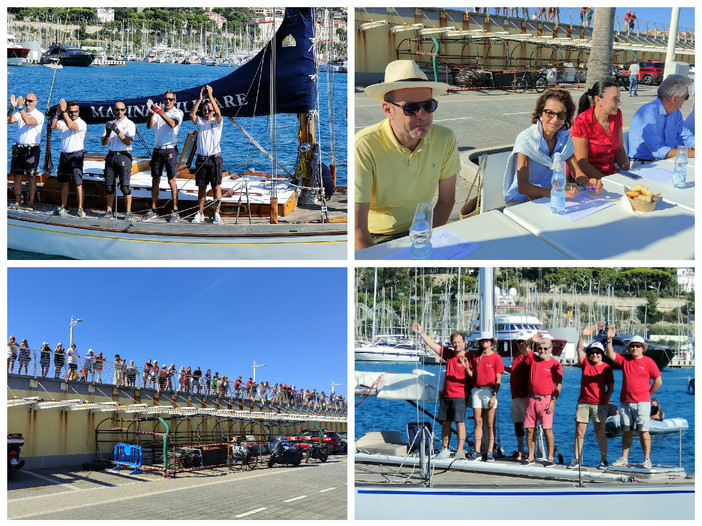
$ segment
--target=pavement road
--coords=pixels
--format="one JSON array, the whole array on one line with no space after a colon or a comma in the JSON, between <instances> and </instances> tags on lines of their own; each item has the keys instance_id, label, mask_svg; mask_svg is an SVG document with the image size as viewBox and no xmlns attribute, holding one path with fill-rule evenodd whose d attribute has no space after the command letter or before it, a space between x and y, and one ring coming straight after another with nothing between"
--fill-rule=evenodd
<instances>
[{"instance_id":1,"label":"pavement road","mask_svg":"<svg viewBox=\"0 0 702 526\"><path fill-rule=\"evenodd\" d=\"M347 519L347 456L334 455L324 464L315 461L295 467L277 465L270 469L264 467L245 472L229 472L226 468L180 474L175 478L151 474L130 476L126 470L100 472L55 470L20 471L16 482L8 482L7 503L7 519L94 520L115 520L122 519L151 520L223 519L290 520Z\"/></svg>"},{"instance_id":2,"label":"pavement road","mask_svg":"<svg viewBox=\"0 0 702 526\"><path fill-rule=\"evenodd\" d=\"M459 219L459 212L468 195L472 196L471 185L477 167L468 158L470 154L476 151L488 150L511 149L518 134L531 124L531 114L539 95L532 89L520 95L511 91L491 90L454 92L439 98L439 105L434 115L434 122L452 129L456 136L457 144L463 167L457 181L456 202L449 221L453 221ZM369 98L360 86L355 89L355 132L379 121L384 118L381 104ZM627 92L621 92L624 129L627 130L634 114L642 105L652 101L656 96L657 87L639 85L638 96L628 96ZM576 105L584 92L584 86L574 86L566 87L570 92ZM688 115L695 103L692 95L681 110L684 116Z\"/></svg>"}]
</instances>

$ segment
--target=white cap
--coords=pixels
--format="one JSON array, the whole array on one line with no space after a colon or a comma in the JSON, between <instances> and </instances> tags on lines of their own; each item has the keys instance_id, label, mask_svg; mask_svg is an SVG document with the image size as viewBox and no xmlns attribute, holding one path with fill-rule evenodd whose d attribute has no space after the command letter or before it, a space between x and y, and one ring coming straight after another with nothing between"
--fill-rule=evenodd
<instances>
[{"instance_id":1,"label":"white cap","mask_svg":"<svg viewBox=\"0 0 702 526\"><path fill-rule=\"evenodd\" d=\"M492 331L481 331L479 339L481 340L490 339L488 340L493 340L494 338Z\"/></svg>"},{"instance_id":2,"label":"white cap","mask_svg":"<svg viewBox=\"0 0 702 526\"><path fill-rule=\"evenodd\" d=\"M525 331L519 331L516 337L516 340L519 341L526 341L530 339L530 338L529 334Z\"/></svg>"}]
</instances>

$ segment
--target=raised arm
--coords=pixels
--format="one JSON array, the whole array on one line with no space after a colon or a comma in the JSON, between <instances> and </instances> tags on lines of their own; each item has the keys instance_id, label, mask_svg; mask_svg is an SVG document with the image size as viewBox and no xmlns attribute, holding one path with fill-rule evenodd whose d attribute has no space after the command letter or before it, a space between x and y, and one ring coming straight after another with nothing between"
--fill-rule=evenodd
<instances>
[{"instance_id":1,"label":"raised arm","mask_svg":"<svg viewBox=\"0 0 702 526\"><path fill-rule=\"evenodd\" d=\"M418 323L414 323L411 328L413 331L421 336L425 344L432 350L438 354L440 354L441 350L441 346L432 339L432 338L425 334L422 328Z\"/></svg>"},{"instance_id":2,"label":"raised arm","mask_svg":"<svg viewBox=\"0 0 702 526\"><path fill-rule=\"evenodd\" d=\"M193 124L197 124L197 117L198 119L197 113L204 97L205 87L201 88L201 89L199 97L192 109L190 113L190 118Z\"/></svg>"},{"instance_id":3,"label":"raised arm","mask_svg":"<svg viewBox=\"0 0 702 526\"><path fill-rule=\"evenodd\" d=\"M586 337L590 335L594 332L595 326L593 325L589 325L583 329L578 341L577 345L578 363L582 363L586 358L586 354L584 351L584 341Z\"/></svg>"},{"instance_id":4,"label":"raised arm","mask_svg":"<svg viewBox=\"0 0 702 526\"><path fill-rule=\"evenodd\" d=\"M206 85L205 88L206 88L209 99L213 106L215 117L218 123L222 123L222 117L220 109L214 96L212 89L210 85Z\"/></svg>"},{"instance_id":5,"label":"raised arm","mask_svg":"<svg viewBox=\"0 0 702 526\"><path fill-rule=\"evenodd\" d=\"M605 346L606 356L614 363L616 360L616 354L613 348L612 340L616 333L614 324L607 327L607 338L605 341Z\"/></svg>"}]
</instances>

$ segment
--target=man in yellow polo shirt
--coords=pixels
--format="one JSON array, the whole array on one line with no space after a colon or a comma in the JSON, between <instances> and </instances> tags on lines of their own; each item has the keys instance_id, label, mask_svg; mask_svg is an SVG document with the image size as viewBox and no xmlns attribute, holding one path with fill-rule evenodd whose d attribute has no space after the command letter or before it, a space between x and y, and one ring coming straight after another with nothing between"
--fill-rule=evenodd
<instances>
[{"instance_id":1,"label":"man in yellow polo shirt","mask_svg":"<svg viewBox=\"0 0 702 526\"><path fill-rule=\"evenodd\" d=\"M355 249L359 250L380 242L407 235L418 203L431 202L438 187L438 199L433 211L433 226L441 226L447 222L455 201L456 176L460 169L460 161L453 132L445 127L432 124L434 112L438 105L436 98L447 90L448 84L429 81L413 60L396 60L386 66L384 82L368 86L365 90L370 97L381 102L387 118L381 122L358 132L355 138Z\"/></svg>"}]
</instances>

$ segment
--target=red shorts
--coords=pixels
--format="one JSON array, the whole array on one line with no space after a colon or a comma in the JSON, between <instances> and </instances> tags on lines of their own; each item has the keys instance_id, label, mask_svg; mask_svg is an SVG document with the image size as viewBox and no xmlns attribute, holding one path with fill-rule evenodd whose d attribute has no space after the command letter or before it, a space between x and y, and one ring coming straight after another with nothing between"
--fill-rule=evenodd
<instances>
[{"instance_id":1,"label":"red shorts","mask_svg":"<svg viewBox=\"0 0 702 526\"><path fill-rule=\"evenodd\" d=\"M540 422L543 429L551 429L553 421L553 411L550 414L546 413L546 409L551 400L551 396L549 395L539 399L537 399L532 396L527 397L524 421L523 426L526 428L535 428L537 419Z\"/></svg>"}]
</instances>

